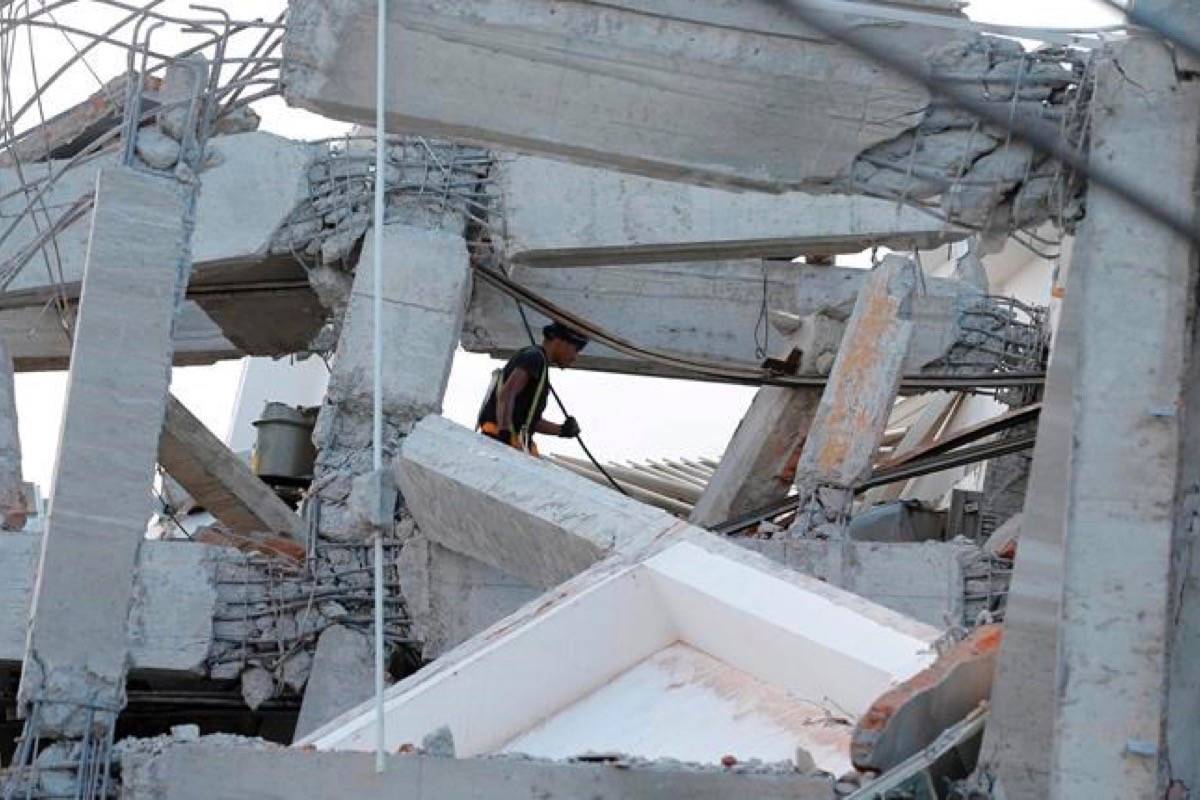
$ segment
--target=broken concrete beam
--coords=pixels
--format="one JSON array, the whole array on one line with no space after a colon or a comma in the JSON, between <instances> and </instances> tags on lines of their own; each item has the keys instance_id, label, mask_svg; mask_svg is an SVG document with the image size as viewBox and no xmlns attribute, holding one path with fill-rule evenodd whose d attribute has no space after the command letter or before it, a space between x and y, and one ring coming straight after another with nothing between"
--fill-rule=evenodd
<instances>
[{"instance_id":1,"label":"broken concrete beam","mask_svg":"<svg viewBox=\"0 0 1200 800\"><path fill-rule=\"evenodd\" d=\"M303 524L299 516L236 455L177 399L171 394L167 401L164 425L158 447L158 462L192 497L221 523L236 534L247 535L259 532L279 533L297 539L303 538Z\"/></svg>"},{"instance_id":2,"label":"broken concrete beam","mask_svg":"<svg viewBox=\"0 0 1200 800\"><path fill-rule=\"evenodd\" d=\"M469 284L469 256L461 231L435 230L393 222L383 230L383 380L382 393L385 463L389 463L402 437L418 419L439 412L463 321ZM319 534L327 538L354 538L362 536L349 505L351 481L372 470L372 320L375 250L374 237L368 235L355 275L354 288L345 314L329 386L312 439L318 448L312 491L320 500Z\"/></svg>"},{"instance_id":3,"label":"broken concrete beam","mask_svg":"<svg viewBox=\"0 0 1200 800\"><path fill-rule=\"evenodd\" d=\"M60 318L57 308L47 309L44 304L26 305L19 301L19 305L12 307L0 307L0 337L12 357L15 372L65 370L70 365L71 344L68 327L72 328L77 314L77 303L70 302ZM241 357L245 352L226 337L219 326L194 302L185 300L176 319L174 333L175 344L174 366L214 363L219 360ZM248 312L252 311L243 294L242 308ZM0 298L0 306L6 301Z\"/></svg>"},{"instance_id":4,"label":"broken concrete beam","mask_svg":"<svg viewBox=\"0 0 1200 800\"><path fill-rule=\"evenodd\" d=\"M332 625L320 633L294 736L295 740L302 738L342 713L367 700L374 690L374 652L372 640L368 635L341 625Z\"/></svg>"},{"instance_id":5,"label":"broken concrete beam","mask_svg":"<svg viewBox=\"0 0 1200 800\"><path fill-rule=\"evenodd\" d=\"M850 167L858 153L912 128L930 101L925 90L874 64L867 58L798 24L789 13L769 6L639 2L554 4L541 0L511 0L507 2L404 0L389 5L387 129L472 141L499 149L534 153L666 179L774 191L825 186ZM364 0L293 0L289 12L283 80L287 102L327 116L367 124L374 122L375 7ZM892 21L880 36L914 54L928 53L963 37L948 31ZM947 14L947 4L921 3L928 9Z\"/></svg>"},{"instance_id":6,"label":"broken concrete beam","mask_svg":"<svg viewBox=\"0 0 1200 800\"><path fill-rule=\"evenodd\" d=\"M821 769L838 774L848 763L849 726L826 713L830 707L854 717L894 682L909 677L933 661L929 648L938 633L924 626L697 529L684 527L675 535L621 551L531 603L387 691L387 749L420 739L443 725L450 729L460 756L513 752L559 759L586 752L620 752L645 758L668 757L717 765L731 752L741 760L792 760L801 746ZM300 743L323 749L370 749L373 728L370 703L347 713ZM558 669L534 674L519 667L540 652L556 652ZM489 714L474 713L485 696Z\"/></svg>"},{"instance_id":7,"label":"broken concrete beam","mask_svg":"<svg viewBox=\"0 0 1200 800\"><path fill-rule=\"evenodd\" d=\"M36 700L46 703L37 720L43 734L81 735L87 702L118 710L124 705L124 682L129 660L127 622L137 601L134 591L138 552L152 509L150 493L170 376L173 319L190 272L189 227L193 188L169 179L117 167L99 173L81 306L75 334L51 508L43 542L27 650L19 692L19 708L27 711Z\"/></svg>"},{"instance_id":8,"label":"broken concrete beam","mask_svg":"<svg viewBox=\"0 0 1200 800\"><path fill-rule=\"evenodd\" d=\"M423 536L418 536L405 543L397 564L406 609L412 620L413 636L421 642L423 659L433 660L537 597L541 591L488 564L444 547Z\"/></svg>"},{"instance_id":9,"label":"broken concrete beam","mask_svg":"<svg viewBox=\"0 0 1200 800\"><path fill-rule=\"evenodd\" d=\"M493 171L503 224L498 225L501 255L508 263L540 267L587 266L757 258L790 259L802 254L857 253L878 245L900 250L928 249L965 236L932 215L890 201L862 196L818 195L793 192L781 196L725 191L527 156L501 157Z\"/></svg>"},{"instance_id":10,"label":"broken concrete beam","mask_svg":"<svg viewBox=\"0 0 1200 800\"><path fill-rule=\"evenodd\" d=\"M772 328L765 339L770 356L787 357L796 338L805 352L804 371L827 375L841 337L840 329L870 271L861 269L818 266L779 261L727 261L561 269L513 268L510 278L551 302L643 346L711 360L744 364L761 362L761 318L765 289L767 309L791 320L791 330ZM949 348L962 337L961 311L983 300L979 289L956 280L925 278L925 292L912 300L913 338L904 356L906 373L915 373L946 355ZM462 336L463 348L505 359L528 345L528 336L514 300L481 280L474 286ZM675 377L696 377L675 367L641 361L594 342L580 357L575 368ZM530 310L527 317L536 331L547 319Z\"/></svg>"},{"instance_id":11,"label":"broken concrete beam","mask_svg":"<svg viewBox=\"0 0 1200 800\"><path fill-rule=\"evenodd\" d=\"M635 759L621 759L614 763L568 763L519 757L462 759L412 753L387 754L383 772L374 771L371 754L356 752L316 752L309 749L283 748L257 741L238 746L223 736L217 742L204 739L190 744L140 749L136 741L122 741L123 796L130 800L229 800L240 797L351 797L367 800L402 797L408 800L445 800L449 798L500 800L526 800L531 797L560 798L587 797L591 800L739 800L749 796L765 800L827 800L831 795L832 778L824 775L805 774L768 767L704 768L697 765L657 763Z\"/></svg>"},{"instance_id":12,"label":"broken concrete beam","mask_svg":"<svg viewBox=\"0 0 1200 800\"><path fill-rule=\"evenodd\" d=\"M130 618L129 649L132 671L202 675L213 646L213 618L219 611L217 565L220 561L239 557L236 553L220 548L183 542L145 542L140 550L134 591L139 600ZM0 568L7 579L0 584L0 663L19 665L24 656L28 632L27 628L42 541L41 535L20 533L0 537Z\"/></svg>"},{"instance_id":13,"label":"broken concrete beam","mask_svg":"<svg viewBox=\"0 0 1200 800\"><path fill-rule=\"evenodd\" d=\"M976 550L973 546L939 542L899 543L812 540L736 538L732 541L806 575L814 577L931 626L940 627L963 622L964 613L964 564Z\"/></svg>"},{"instance_id":14,"label":"broken concrete beam","mask_svg":"<svg viewBox=\"0 0 1200 800\"><path fill-rule=\"evenodd\" d=\"M997 653L1001 644L1003 629L1001 625L985 625L975 630L964 640L956 644L932 665L903 683L885 692L858 721L851 744L852 761L858 770L879 773L888 771L931 744L947 729L963 720L990 697Z\"/></svg>"},{"instance_id":15,"label":"broken concrete beam","mask_svg":"<svg viewBox=\"0 0 1200 800\"><path fill-rule=\"evenodd\" d=\"M1065 504L1061 624L1059 629L1050 797L1071 800L1100 796L1164 796L1176 761L1164 738L1172 631L1178 620L1172 577L1191 544L1175 545L1194 523L1174 507L1195 486L1180 481L1182 422L1179 408L1191 353L1194 296L1180 288L1196 284L1196 246L1100 186L1090 186L1086 214L1078 232L1071 271L1086 310L1080 321L1067 490L1059 501ZM1171 50L1154 36L1136 36L1113 48L1099 65L1095 101L1106 111L1092 120L1090 162L1117 171L1135 186L1191 219L1196 214L1199 153L1195 145L1200 129L1200 86L1179 76Z\"/></svg>"},{"instance_id":16,"label":"broken concrete beam","mask_svg":"<svg viewBox=\"0 0 1200 800\"><path fill-rule=\"evenodd\" d=\"M21 462L21 451L12 360L6 347L0 338L0 527L7 531L21 530L25 525L27 517L27 508Z\"/></svg>"},{"instance_id":17,"label":"broken concrete beam","mask_svg":"<svg viewBox=\"0 0 1200 800\"><path fill-rule=\"evenodd\" d=\"M917 266L909 259L888 255L872 272L859 295L797 465L796 481L802 501L793 530L798 535L843 536L848 517L851 488L869 472L898 390L905 356L913 336L914 324L911 318L912 297L917 281Z\"/></svg>"},{"instance_id":18,"label":"broken concrete beam","mask_svg":"<svg viewBox=\"0 0 1200 800\"><path fill-rule=\"evenodd\" d=\"M536 587L549 588L583 571L616 549L663 534L683 524L669 514L624 497L555 465L526 455L435 415L420 421L404 442L396 467L402 493L423 535L442 546L487 563ZM501 539L495 532L500 529L512 532Z\"/></svg>"},{"instance_id":19,"label":"broken concrete beam","mask_svg":"<svg viewBox=\"0 0 1200 800\"><path fill-rule=\"evenodd\" d=\"M782 499L789 493L794 479L794 466L820 402L821 390L806 388L762 387L758 391L723 455L717 470L690 514L689 521L701 527L712 527Z\"/></svg>"}]
</instances>

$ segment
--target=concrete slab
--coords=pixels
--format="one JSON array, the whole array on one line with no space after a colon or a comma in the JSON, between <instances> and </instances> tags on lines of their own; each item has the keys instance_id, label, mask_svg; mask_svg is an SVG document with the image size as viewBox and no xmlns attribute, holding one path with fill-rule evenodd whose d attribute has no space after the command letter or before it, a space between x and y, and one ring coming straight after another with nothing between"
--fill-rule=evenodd
<instances>
[{"instance_id":1,"label":"concrete slab","mask_svg":"<svg viewBox=\"0 0 1200 800\"><path fill-rule=\"evenodd\" d=\"M635 755L686 753L712 764L731 752L740 759L775 756L780 746L807 749L820 768L836 773L847 764L847 726L830 721L826 708L854 716L868 706L876 693L933 662L930 647L938 632L817 580L797 573L710 534L691 529L641 548L623 551L541 597L391 689L385 702L389 750L447 724L461 757L544 745L581 751L620 751ZM300 742L322 749L370 749L373 732L370 705L364 705ZM699 729L664 696L678 690L680 697L694 697L693 712L710 721ZM791 705L815 700L822 707L773 716L774 704L757 704L767 695ZM649 723L635 729L614 722L633 709ZM557 660L553 672L522 667L547 656ZM730 679L705 689L706 676ZM702 657L673 648L679 644L708 655ZM490 714L476 713L485 695ZM659 685L665 669L677 680ZM720 699L704 693L718 687ZM718 742L723 727L731 736Z\"/></svg>"},{"instance_id":2,"label":"concrete slab","mask_svg":"<svg viewBox=\"0 0 1200 800\"><path fill-rule=\"evenodd\" d=\"M372 639L365 633L334 624L322 631L318 639L310 675L304 693L304 697L294 735L295 739L303 738L335 717L367 700L374 692L374 652Z\"/></svg>"},{"instance_id":3,"label":"concrete slab","mask_svg":"<svg viewBox=\"0 0 1200 800\"><path fill-rule=\"evenodd\" d=\"M531 797L618 800L635 797L650 800L739 800L748 796L768 800L827 800L833 791L831 778L768 768L731 771L676 764L664 765L626 760L614 764L558 763L520 758L457 759L423 755L386 755L383 773L375 773L371 754L351 752L320 752L272 747L261 743L245 747L202 739L194 744L169 747L164 752L125 757L122 762L123 796L131 800L230 800L252 796L266 800L292 800L298 797L352 797L364 800L526 800Z\"/></svg>"},{"instance_id":4,"label":"concrete slab","mask_svg":"<svg viewBox=\"0 0 1200 800\"><path fill-rule=\"evenodd\" d=\"M76 329L51 507L35 586L31 627L19 693L19 706L26 710L34 700L49 701L38 721L43 734L78 735L85 720L81 703L91 702L117 709L124 705L124 681L129 661L128 618L136 611L135 580L138 550L152 509L150 491L170 376L173 318L187 283L191 262L185 218L190 212L192 189L172 180L119 168L100 172L84 279L84 296Z\"/></svg>"},{"instance_id":5,"label":"concrete slab","mask_svg":"<svg viewBox=\"0 0 1200 800\"><path fill-rule=\"evenodd\" d=\"M388 129L472 141L503 150L537 153L666 179L773 191L825 185L851 164L857 154L914 126L930 99L924 90L879 67L850 49L824 39L772 6L644 2L551 4L541 0L510 0L506 2L406 0L389 5ZM337 119L373 123L375 8L364 0L301 0L290 5L283 83L287 102ZM917 55L962 38L957 33L892 21L879 35ZM921 4L946 14L946 4Z\"/></svg>"},{"instance_id":6,"label":"concrete slab","mask_svg":"<svg viewBox=\"0 0 1200 800\"><path fill-rule=\"evenodd\" d=\"M800 255L855 253L880 245L899 250L929 249L967 235L966 231L955 232L934 216L891 201L862 196L820 195L791 192L781 196L725 191L528 156L501 157L493 171L503 223L499 227L501 256L509 263L536 267L597 266L755 258L794 258Z\"/></svg>"},{"instance_id":7,"label":"concrete slab","mask_svg":"<svg viewBox=\"0 0 1200 800\"><path fill-rule=\"evenodd\" d=\"M553 464L526 455L440 417L431 415L417 424L405 441L395 468L402 493L423 535L440 545L486 563L537 587L549 588L580 573L615 550L684 526L681 522L665 512L624 497ZM499 529L509 534L501 538L494 534Z\"/></svg>"}]
</instances>

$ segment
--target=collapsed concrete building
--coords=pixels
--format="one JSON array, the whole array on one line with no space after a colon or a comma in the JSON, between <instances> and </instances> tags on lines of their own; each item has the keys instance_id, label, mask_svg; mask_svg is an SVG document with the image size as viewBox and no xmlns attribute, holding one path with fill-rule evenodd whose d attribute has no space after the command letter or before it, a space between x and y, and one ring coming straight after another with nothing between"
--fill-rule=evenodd
<instances>
[{"instance_id":1,"label":"collapsed concrete building","mask_svg":"<svg viewBox=\"0 0 1200 800\"><path fill-rule=\"evenodd\" d=\"M969 21L951 0L834 4L391 0L384 21L367 0L293 0L277 23L192 20L209 45L157 56L142 25L181 24L147 7L129 17L128 70L87 101L35 126L8 118L0 153L0 499L3 503L0 657L11 724L1 732L6 797L414 796L419 797L1187 797L1200 783L1194 724L1193 439L1195 229L1162 222L1195 217L1199 96L1188 47L1134 27L1105 38L1025 30L1036 49ZM720 459L618 464L516 453L440 416L456 348L506 359L552 319L591 336L579 369L760 387ZM170 394L170 368L247 357L318 357L330 367L319 406L264 413L260 426L290 426L312 441L309 462L294 475L271 471L265 435L247 460ZM38 517L22 478L13 372L66 369L70 377L49 511ZM386 124L315 143L260 132L244 91L260 82L293 105L360 126ZM869 56L877 44L905 50L925 71L1006 117L1005 126ZM246 30L263 37L241 61L226 50ZM392 44L377 71L376 33ZM836 264L869 251L869 268Z\"/></svg>"}]
</instances>

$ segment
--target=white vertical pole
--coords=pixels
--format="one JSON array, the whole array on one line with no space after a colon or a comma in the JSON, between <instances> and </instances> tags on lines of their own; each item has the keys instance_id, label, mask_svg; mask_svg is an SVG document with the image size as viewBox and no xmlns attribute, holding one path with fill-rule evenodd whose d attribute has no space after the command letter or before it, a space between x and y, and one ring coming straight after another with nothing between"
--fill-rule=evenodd
<instances>
[{"instance_id":1,"label":"white vertical pole","mask_svg":"<svg viewBox=\"0 0 1200 800\"><path fill-rule=\"evenodd\" d=\"M382 416L382 312L383 230L385 207L385 165L386 151L385 118L386 16L386 0L377 0L376 121L376 145L373 231L374 241L373 286L373 469L378 473L383 465ZM384 665L384 618L383 585L384 566L383 529L377 532L374 544L374 605L376 772L383 773L385 764Z\"/></svg>"}]
</instances>

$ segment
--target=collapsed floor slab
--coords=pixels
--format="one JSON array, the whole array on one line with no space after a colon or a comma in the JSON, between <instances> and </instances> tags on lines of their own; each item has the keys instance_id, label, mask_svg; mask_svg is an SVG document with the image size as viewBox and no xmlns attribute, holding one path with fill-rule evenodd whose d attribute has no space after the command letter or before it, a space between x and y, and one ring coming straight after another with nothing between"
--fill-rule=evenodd
<instances>
[{"instance_id":1,"label":"collapsed floor slab","mask_svg":"<svg viewBox=\"0 0 1200 800\"><path fill-rule=\"evenodd\" d=\"M389 41L388 129L474 141L501 149L540 153L661 178L774 191L828 183L868 147L896 137L915 124L930 100L926 91L796 22L791 15L770 6L670 3L665 14L662 4L585 2L562 6L531 0L503 2L405 0L390 5L387 29ZM290 5L283 81L288 102L334 118L373 123L375 7L360 0L297 0ZM893 21L886 26L887 42L918 54L964 38L959 33ZM957 14L957 6L936 1L916 3L932 14ZM552 115L554 126L540 124Z\"/></svg>"},{"instance_id":2,"label":"collapsed floor slab","mask_svg":"<svg viewBox=\"0 0 1200 800\"><path fill-rule=\"evenodd\" d=\"M771 760L796 758L797 747L809 752L819 768L838 774L848 766L848 728L831 716L830 709L853 716L865 710L883 689L930 664L936 630L784 567L698 529L686 529L616 554L550 592L387 691L387 748L417 741L441 725L449 726L460 756L510 751L557 757L589 751L621 752L648 757L682 757L717 764L724 755ZM373 745L373 714L368 704L343 715L300 743L323 749L370 749ZM528 669L528 665L549 656L557 662L554 670ZM484 701L492 711L485 716L475 712ZM641 722L625 724L631 713Z\"/></svg>"}]
</instances>

